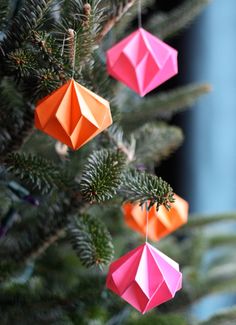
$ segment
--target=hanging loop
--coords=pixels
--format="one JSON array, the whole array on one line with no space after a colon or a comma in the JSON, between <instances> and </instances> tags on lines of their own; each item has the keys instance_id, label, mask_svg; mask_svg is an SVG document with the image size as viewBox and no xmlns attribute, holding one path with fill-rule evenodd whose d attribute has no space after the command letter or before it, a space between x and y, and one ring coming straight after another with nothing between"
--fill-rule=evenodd
<instances>
[{"instance_id":1,"label":"hanging loop","mask_svg":"<svg viewBox=\"0 0 236 325\"><path fill-rule=\"evenodd\" d=\"M142 28L142 0L138 0L138 24L139 28Z\"/></svg>"}]
</instances>

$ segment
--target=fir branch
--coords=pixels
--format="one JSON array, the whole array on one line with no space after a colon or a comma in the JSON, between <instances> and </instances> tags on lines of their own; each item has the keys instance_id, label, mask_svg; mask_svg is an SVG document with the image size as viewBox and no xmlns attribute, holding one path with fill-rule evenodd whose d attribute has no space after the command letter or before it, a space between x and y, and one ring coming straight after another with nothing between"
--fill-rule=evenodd
<instances>
[{"instance_id":1,"label":"fir branch","mask_svg":"<svg viewBox=\"0 0 236 325\"><path fill-rule=\"evenodd\" d=\"M203 84L197 85L193 84L193 85L184 86L176 89L165 92L159 93L158 95L147 97L145 100L145 121L152 121L156 118L163 118L168 119L172 117L176 112L180 112L191 106L203 95L211 91L211 87L207 84ZM129 111L124 114L123 119L123 124L130 126L135 126L139 125L143 123L143 108L144 104L142 100L140 100L137 105L133 105L135 110L135 115L133 111ZM127 106L131 106L131 103L127 102L124 104Z\"/></svg>"},{"instance_id":2,"label":"fir branch","mask_svg":"<svg viewBox=\"0 0 236 325\"><path fill-rule=\"evenodd\" d=\"M38 47L42 55L42 58L48 62L51 68L53 68L59 75L59 79L63 82L67 81L66 80L66 76L62 62L59 59L59 55L58 51L59 49L56 44L54 40L50 35L43 32L32 31L31 40L32 38L32 43ZM56 53L54 53L56 48L57 49Z\"/></svg>"},{"instance_id":3,"label":"fir branch","mask_svg":"<svg viewBox=\"0 0 236 325\"><path fill-rule=\"evenodd\" d=\"M124 133L121 127L116 124L113 124L110 128L106 129L104 133L108 138L112 145L112 146L115 145L117 149L118 149L124 153L130 163L131 162L135 159L135 150L136 144L134 136L131 135L129 140L125 140Z\"/></svg>"},{"instance_id":4,"label":"fir branch","mask_svg":"<svg viewBox=\"0 0 236 325\"><path fill-rule=\"evenodd\" d=\"M26 155L27 154L12 153L7 156L4 162L7 166L7 170L12 173L17 177L30 183L35 187L39 189L43 193L47 193L53 188L60 189L58 188L64 189L69 188L72 183L68 176L59 168L51 162L39 156L34 156L30 154Z\"/></svg>"},{"instance_id":5,"label":"fir branch","mask_svg":"<svg viewBox=\"0 0 236 325\"><path fill-rule=\"evenodd\" d=\"M172 36L188 26L201 11L209 4L211 0L186 0L181 4L176 8L175 8L167 14L161 13L152 16L147 25L148 30L153 31L151 32L157 33L158 37L164 39L168 37L172 37Z\"/></svg>"},{"instance_id":6,"label":"fir branch","mask_svg":"<svg viewBox=\"0 0 236 325\"><path fill-rule=\"evenodd\" d=\"M143 318L131 317L130 316L125 324L128 325L148 325L152 324L165 325L188 325L187 321L185 320L184 316L183 316L176 314L169 314L165 313L164 315L158 315L154 313L147 315Z\"/></svg>"},{"instance_id":7,"label":"fir branch","mask_svg":"<svg viewBox=\"0 0 236 325\"><path fill-rule=\"evenodd\" d=\"M173 191L169 184L163 180L159 177L132 169L123 174L123 178L122 185L119 191L129 202L139 201L142 206L145 202L149 202L149 208L156 204L157 211L160 205L164 205L168 209L170 209L170 203L174 201L173 195L174 195Z\"/></svg>"},{"instance_id":8,"label":"fir branch","mask_svg":"<svg viewBox=\"0 0 236 325\"><path fill-rule=\"evenodd\" d=\"M125 164L125 157L122 152L113 150L109 150L103 149L104 150L96 151L90 155L85 166L80 183L80 187L81 193L84 199L91 202L100 202L111 199L117 192L117 190L121 183L121 177Z\"/></svg>"},{"instance_id":9,"label":"fir branch","mask_svg":"<svg viewBox=\"0 0 236 325\"><path fill-rule=\"evenodd\" d=\"M1 46L3 50L4 55L9 52L17 48L20 48L21 44L28 38L31 33L38 25L44 14L48 8L52 0L27 0L20 9L17 14L12 21L6 33L6 35L2 42Z\"/></svg>"},{"instance_id":10,"label":"fir branch","mask_svg":"<svg viewBox=\"0 0 236 325\"><path fill-rule=\"evenodd\" d=\"M6 28L8 15L9 13L9 1L7 0L1 0L0 3L0 31L2 32Z\"/></svg>"},{"instance_id":11,"label":"fir branch","mask_svg":"<svg viewBox=\"0 0 236 325\"><path fill-rule=\"evenodd\" d=\"M136 140L136 149L135 153L136 161L140 163L144 163L153 162L158 163L167 157L173 152L182 144L183 140L183 134L180 128L167 125L163 123L148 123L138 129L132 134Z\"/></svg>"},{"instance_id":12,"label":"fir branch","mask_svg":"<svg viewBox=\"0 0 236 325\"><path fill-rule=\"evenodd\" d=\"M17 80L20 80L20 78L24 78L29 77L33 70L37 67L36 62L36 57L30 51L23 49L16 49L16 50L9 53L7 57L7 63L9 71L16 76Z\"/></svg>"},{"instance_id":13,"label":"fir branch","mask_svg":"<svg viewBox=\"0 0 236 325\"><path fill-rule=\"evenodd\" d=\"M205 216L197 215L193 215L189 218L188 222L185 226L186 229L190 228L192 229L202 227L213 224L213 223L222 222L236 221L236 214L234 213L230 213L226 214L210 215Z\"/></svg>"},{"instance_id":14,"label":"fir branch","mask_svg":"<svg viewBox=\"0 0 236 325\"><path fill-rule=\"evenodd\" d=\"M91 58L90 62L89 62L82 66L80 77L79 79L82 84L84 84L90 89L94 92L105 98L111 102L114 100L114 92L111 86L111 81L107 76L107 71L106 66L99 56L95 53L94 53ZM113 120L114 118L114 105L111 105Z\"/></svg>"},{"instance_id":15,"label":"fir branch","mask_svg":"<svg viewBox=\"0 0 236 325\"><path fill-rule=\"evenodd\" d=\"M72 51L71 50L71 43L70 30L72 29L75 31L74 44L76 44L75 67L75 75L79 77L82 66L86 63L90 61L91 56L96 48L97 48L96 41L97 36L101 28L104 13L102 3L103 1L99 0L91 1L91 2L79 0L72 0L70 4L62 5L61 15L61 19L60 23L56 26L58 30L58 40L60 44L64 44L64 56L68 55L67 56L69 61L70 61ZM74 57L74 51L73 54Z\"/></svg>"},{"instance_id":16,"label":"fir branch","mask_svg":"<svg viewBox=\"0 0 236 325\"><path fill-rule=\"evenodd\" d=\"M17 262L21 264L25 263L28 259L35 259L42 255L47 248L60 238L68 223L70 216L82 206L81 198L75 194L73 196L67 197L59 195L57 202L44 205L36 217L36 224L25 226L25 229L20 231L20 236L15 238L8 237L0 244L0 260L5 262L10 261Z\"/></svg>"},{"instance_id":17,"label":"fir branch","mask_svg":"<svg viewBox=\"0 0 236 325\"><path fill-rule=\"evenodd\" d=\"M112 260L114 252L111 236L106 227L101 221L94 217L85 215L75 218L68 228L69 237L73 247L80 259L82 264L87 267L95 266L96 265L103 266L108 264Z\"/></svg>"},{"instance_id":18,"label":"fir branch","mask_svg":"<svg viewBox=\"0 0 236 325\"><path fill-rule=\"evenodd\" d=\"M5 157L10 153L19 149L26 140L31 134L33 130L33 123L34 115L31 106L26 104L26 108L24 112L23 113L22 117L14 127L13 127L9 125L5 127L3 125L2 127L0 135L0 161L4 161Z\"/></svg>"},{"instance_id":19,"label":"fir branch","mask_svg":"<svg viewBox=\"0 0 236 325\"><path fill-rule=\"evenodd\" d=\"M120 1L116 1L116 4L112 4L114 9L110 17L106 22L97 37L97 43L100 43L103 39L114 26L115 24L121 20L121 19L126 13L134 4L137 1L135 0L124 0Z\"/></svg>"},{"instance_id":20,"label":"fir branch","mask_svg":"<svg viewBox=\"0 0 236 325\"><path fill-rule=\"evenodd\" d=\"M228 234L226 235L219 235L209 236L208 240L209 244L208 243L209 247L213 248L219 246L231 245L235 245L236 241L236 235L232 235Z\"/></svg>"},{"instance_id":21,"label":"fir branch","mask_svg":"<svg viewBox=\"0 0 236 325\"><path fill-rule=\"evenodd\" d=\"M119 20L114 27L112 31L113 34L116 39L120 39L124 37L124 33L128 33L133 31L134 25L136 24L138 25L137 17L138 9L138 4L136 0L136 3L130 8L126 14L121 17L123 18ZM146 1L141 1L141 5L142 15L146 16L147 13L147 9L152 10L152 6L155 6L155 0L144 0Z\"/></svg>"}]
</instances>

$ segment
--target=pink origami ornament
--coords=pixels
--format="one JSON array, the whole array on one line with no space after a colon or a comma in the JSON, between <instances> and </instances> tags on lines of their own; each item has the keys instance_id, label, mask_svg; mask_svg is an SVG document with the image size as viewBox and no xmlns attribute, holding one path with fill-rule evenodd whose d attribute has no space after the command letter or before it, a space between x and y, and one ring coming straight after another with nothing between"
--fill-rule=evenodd
<instances>
[{"instance_id":1,"label":"pink origami ornament","mask_svg":"<svg viewBox=\"0 0 236 325\"><path fill-rule=\"evenodd\" d=\"M143 314L155 307L173 298L176 292L182 288L182 275L179 269L179 265L167 256L149 244L145 243L120 258L111 264L109 270L107 278L106 286L129 303Z\"/></svg>"},{"instance_id":2,"label":"pink origami ornament","mask_svg":"<svg viewBox=\"0 0 236 325\"><path fill-rule=\"evenodd\" d=\"M142 97L155 88L178 73L177 58L177 51L153 35L141 28L140 28L124 39L107 51L107 68L109 74L129 87L142 96Z\"/></svg>"}]
</instances>

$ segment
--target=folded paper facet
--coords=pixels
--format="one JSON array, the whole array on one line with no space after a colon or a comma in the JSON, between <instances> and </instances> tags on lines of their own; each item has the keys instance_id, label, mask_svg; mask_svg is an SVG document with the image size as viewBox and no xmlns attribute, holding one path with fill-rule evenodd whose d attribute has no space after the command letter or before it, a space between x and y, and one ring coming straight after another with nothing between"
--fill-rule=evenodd
<instances>
[{"instance_id":1,"label":"folded paper facet","mask_svg":"<svg viewBox=\"0 0 236 325\"><path fill-rule=\"evenodd\" d=\"M148 235L149 239L155 241L160 239L171 233L180 227L187 222L188 216L188 203L182 198L175 194L174 196L175 202L171 204L171 208L169 211L163 206L159 207L158 212L155 205L148 211L143 207L140 206L139 203L125 203L123 206L123 211L126 224L132 229L140 233L145 236L146 234L146 230L147 212L148 214Z\"/></svg>"},{"instance_id":2,"label":"folded paper facet","mask_svg":"<svg viewBox=\"0 0 236 325\"><path fill-rule=\"evenodd\" d=\"M81 147L102 131L112 124L112 118L108 101L97 95L73 80L72 79L55 91L41 100L38 104L35 110L35 126L44 132L75 150Z\"/></svg>"},{"instance_id":3,"label":"folded paper facet","mask_svg":"<svg viewBox=\"0 0 236 325\"><path fill-rule=\"evenodd\" d=\"M149 244L145 243L120 258L111 264L109 270L107 278L106 286L129 303L143 314L149 310L173 298L176 292L182 288L182 275L179 269L179 265L167 256Z\"/></svg>"},{"instance_id":4,"label":"folded paper facet","mask_svg":"<svg viewBox=\"0 0 236 325\"><path fill-rule=\"evenodd\" d=\"M146 94L178 73L177 56L177 51L153 35L141 28L140 28L124 39L107 51L107 65L108 73L115 78L123 83L142 96Z\"/></svg>"}]
</instances>

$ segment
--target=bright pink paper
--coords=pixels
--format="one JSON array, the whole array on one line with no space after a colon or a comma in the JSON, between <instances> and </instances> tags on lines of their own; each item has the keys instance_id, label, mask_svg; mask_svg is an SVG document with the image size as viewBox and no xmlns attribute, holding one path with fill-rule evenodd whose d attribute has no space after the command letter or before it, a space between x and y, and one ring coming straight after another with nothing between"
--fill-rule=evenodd
<instances>
[{"instance_id":1,"label":"bright pink paper","mask_svg":"<svg viewBox=\"0 0 236 325\"><path fill-rule=\"evenodd\" d=\"M182 275L179 269L179 265L174 261L158 250L149 244L145 243L123 256L119 259L111 264L109 270L107 278L106 286L129 303L143 314L149 310L173 298L176 292L182 288Z\"/></svg>"},{"instance_id":2,"label":"bright pink paper","mask_svg":"<svg viewBox=\"0 0 236 325\"><path fill-rule=\"evenodd\" d=\"M143 97L149 92L158 86L178 73L177 58L177 51L165 43L142 28L140 28L107 51L107 68L109 74L132 89Z\"/></svg>"}]
</instances>

